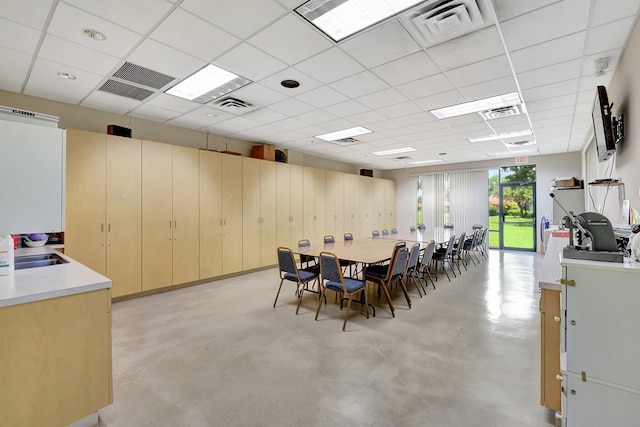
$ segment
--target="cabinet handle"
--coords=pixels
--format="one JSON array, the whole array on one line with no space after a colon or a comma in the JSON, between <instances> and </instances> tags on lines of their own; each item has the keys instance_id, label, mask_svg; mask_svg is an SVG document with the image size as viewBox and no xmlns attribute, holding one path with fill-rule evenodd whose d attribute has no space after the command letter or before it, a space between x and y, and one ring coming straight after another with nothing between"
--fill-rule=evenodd
<instances>
[{"instance_id":1,"label":"cabinet handle","mask_svg":"<svg viewBox=\"0 0 640 427\"><path fill-rule=\"evenodd\" d=\"M109 222L107 231L110 232L111 232L111 222L110 224Z\"/></svg>"},{"instance_id":2,"label":"cabinet handle","mask_svg":"<svg viewBox=\"0 0 640 427\"><path fill-rule=\"evenodd\" d=\"M562 375L558 374L557 376L556 374L556 378L558 381L562 381L563 379Z\"/></svg>"},{"instance_id":3,"label":"cabinet handle","mask_svg":"<svg viewBox=\"0 0 640 427\"><path fill-rule=\"evenodd\" d=\"M104 232L104 223L101 223L100 230L102 232Z\"/></svg>"},{"instance_id":4,"label":"cabinet handle","mask_svg":"<svg viewBox=\"0 0 640 427\"><path fill-rule=\"evenodd\" d=\"M170 219L169 223L169 227L171 230L172 226L172 222Z\"/></svg>"},{"instance_id":5,"label":"cabinet handle","mask_svg":"<svg viewBox=\"0 0 640 427\"><path fill-rule=\"evenodd\" d=\"M226 226L226 219L223 220L223 225Z\"/></svg>"},{"instance_id":6,"label":"cabinet handle","mask_svg":"<svg viewBox=\"0 0 640 427\"><path fill-rule=\"evenodd\" d=\"M177 220L174 220L174 229L177 229Z\"/></svg>"},{"instance_id":7,"label":"cabinet handle","mask_svg":"<svg viewBox=\"0 0 640 427\"><path fill-rule=\"evenodd\" d=\"M558 323L562 320L561 319L559 316L554 316L554 321Z\"/></svg>"}]
</instances>

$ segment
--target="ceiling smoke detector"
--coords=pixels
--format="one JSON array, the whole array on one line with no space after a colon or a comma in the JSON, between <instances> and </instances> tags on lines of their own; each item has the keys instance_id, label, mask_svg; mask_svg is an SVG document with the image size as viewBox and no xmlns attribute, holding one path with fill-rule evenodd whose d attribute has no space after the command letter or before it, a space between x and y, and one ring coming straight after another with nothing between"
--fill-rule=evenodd
<instances>
[{"instance_id":1,"label":"ceiling smoke detector","mask_svg":"<svg viewBox=\"0 0 640 427\"><path fill-rule=\"evenodd\" d=\"M594 61L594 66L593 64L594 72L594 76L602 76L606 74L606 71L609 66L609 58L600 58L595 60Z\"/></svg>"}]
</instances>

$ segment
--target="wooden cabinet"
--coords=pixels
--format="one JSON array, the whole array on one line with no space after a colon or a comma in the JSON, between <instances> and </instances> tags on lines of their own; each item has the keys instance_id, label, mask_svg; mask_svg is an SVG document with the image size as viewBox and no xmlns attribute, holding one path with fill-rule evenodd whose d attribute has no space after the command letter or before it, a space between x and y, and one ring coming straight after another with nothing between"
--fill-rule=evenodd
<instances>
[{"instance_id":1,"label":"wooden cabinet","mask_svg":"<svg viewBox=\"0 0 640 427\"><path fill-rule=\"evenodd\" d=\"M186 147L173 146L173 226L173 284L180 284L198 280L199 276L199 163L198 150Z\"/></svg>"},{"instance_id":2,"label":"wooden cabinet","mask_svg":"<svg viewBox=\"0 0 640 427\"><path fill-rule=\"evenodd\" d=\"M200 261L200 278L204 279L223 275L223 177L222 162L223 154L203 150L199 150L200 198L200 249L199 253Z\"/></svg>"},{"instance_id":3,"label":"wooden cabinet","mask_svg":"<svg viewBox=\"0 0 640 427\"><path fill-rule=\"evenodd\" d=\"M304 224L304 169L302 166L294 165L290 165L291 187L290 185L291 201L291 247L297 247L298 241L305 239Z\"/></svg>"},{"instance_id":4,"label":"wooden cabinet","mask_svg":"<svg viewBox=\"0 0 640 427\"><path fill-rule=\"evenodd\" d=\"M373 178L369 177L361 176L359 178L360 206L359 212L360 220L360 237L363 238L371 237L373 229L380 231L382 230L374 228L373 213Z\"/></svg>"},{"instance_id":5,"label":"wooden cabinet","mask_svg":"<svg viewBox=\"0 0 640 427\"><path fill-rule=\"evenodd\" d=\"M372 210L373 214L372 223L373 229L378 230L382 233L383 228L389 230L387 227L385 215L385 180L377 178L373 178L373 206Z\"/></svg>"},{"instance_id":6,"label":"wooden cabinet","mask_svg":"<svg viewBox=\"0 0 640 427\"><path fill-rule=\"evenodd\" d=\"M243 161L241 157L232 155L224 155L222 159L223 179L223 274L229 274L242 271L243 258L243 198L242 194L243 188Z\"/></svg>"},{"instance_id":7,"label":"wooden cabinet","mask_svg":"<svg viewBox=\"0 0 640 427\"><path fill-rule=\"evenodd\" d=\"M540 404L548 408L557 412L561 411L561 381L557 377L561 375L560 364L560 291L551 289L542 288L540 300L541 328L541 377Z\"/></svg>"},{"instance_id":8,"label":"wooden cabinet","mask_svg":"<svg viewBox=\"0 0 640 427\"><path fill-rule=\"evenodd\" d=\"M82 131L67 130L67 213L65 237L65 250L67 254L92 269L110 278L113 282L113 297L141 292L141 141Z\"/></svg>"},{"instance_id":9,"label":"wooden cabinet","mask_svg":"<svg viewBox=\"0 0 640 427\"><path fill-rule=\"evenodd\" d=\"M275 163L249 158L243 158L243 269L247 270L275 264L276 230L276 172Z\"/></svg>"},{"instance_id":10,"label":"wooden cabinet","mask_svg":"<svg viewBox=\"0 0 640 427\"><path fill-rule=\"evenodd\" d=\"M314 197L315 221L314 241L322 243L326 232L326 170L314 169L314 182L315 188Z\"/></svg>"},{"instance_id":11,"label":"wooden cabinet","mask_svg":"<svg viewBox=\"0 0 640 427\"><path fill-rule=\"evenodd\" d=\"M276 163L276 247L291 247L291 230L292 226L291 205L291 168L289 164L283 163Z\"/></svg>"},{"instance_id":12,"label":"wooden cabinet","mask_svg":"<svg viewBox=\"0 0 640 427\"><path fill-rule=\"evenodd\" d=\"M330 171L326 171L326 188L325 192L326 196L325 200L326 224L325 234L334 236L336 240L342 240L344 232L344 174L339 172Z\"/></svg>"},{"instance_id":13,"label":"wooden cabinet","mask_svg":"<svg viewBox=\"0 0 640 427\"><path fill-rule=\"evenodd\" d=\"M351 233L355 238L366 237L361 235L359 223L360 219L359 216L360 206L359 175L348 174L344 174L344 191L343 195L344 199L344 233Z\"/></svg>"},{"instance_id":14,"label":"wooden cabinet","mask_svg":"<svg viewBox=\"0 0 640 427\"><path fill-rule=\"evenodd\" d=\"M384 204L385 212L384 227L390 231L392 228L396 228L396 200L395 181L391 180L384 180Z\"/></svg>"}]
</instances>

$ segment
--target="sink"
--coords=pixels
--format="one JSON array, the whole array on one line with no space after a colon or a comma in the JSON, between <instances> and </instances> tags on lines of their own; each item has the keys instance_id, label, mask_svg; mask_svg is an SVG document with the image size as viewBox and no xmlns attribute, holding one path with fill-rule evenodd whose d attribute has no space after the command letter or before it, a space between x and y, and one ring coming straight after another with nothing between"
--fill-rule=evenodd
<instances>
[{"instance_id":1,"label":"sink","mask_svg":"<svg viewBox=\"0 0 640 427\"><path fill-rule=\"evenodd\" d=\"M53 265L64 264L69 262L57 254L53 253L47 253L44 254L16 256L14 260L14 264L15 270L47 266Z\"/></svg>"}]
</instances>

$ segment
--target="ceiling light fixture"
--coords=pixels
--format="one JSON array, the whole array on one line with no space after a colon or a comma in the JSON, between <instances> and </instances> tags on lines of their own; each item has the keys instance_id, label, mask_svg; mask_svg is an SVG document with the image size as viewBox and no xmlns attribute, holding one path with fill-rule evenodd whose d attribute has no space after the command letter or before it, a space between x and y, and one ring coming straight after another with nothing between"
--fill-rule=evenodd
<instances>
[{"instance_id":1,"label":"ceiling light fixture","mask_svg":"<svg viewBox=\"0 0 640 427\"><path fill-rule=\"evenodd\" d=\"M444 119L477 112L520 104L521 102L519 95L517 92L510 93L464 103L428 111L439 119Z\"/></svg>"},{"instance_id":2,"label":"ceiling light fixture","mask_svg":"<svg viewBox=\"0 0 640 427\"><path fill-rule=\"evenodd\" d=\"M383 151L373 152L371 154L379 156L383 156L387 155L403 153L417 151L415 148L409 147L405 147L401 148L388 150Z\"/></svg>"},{"instance_id":3,"label":"ceiling light fixture","mask_svg":"<svg viewBox=\"0 0 640 427\"><path fill-rule=\"evenodd\" d=\"M107 38L104 34L99 31L93 29L85 28L86 29L82 29L82 33L86 36L94 40L99 41L103 41Z\"/></svg>"},{"instance_id":4,"label":"ceiling light fixture","mask_svg":"<svg viewBox=\"0 0 640 427\"><path fill-rule=\"evenodd\" d=\"M73 75L68 73L62 72L58 72L57 75L62 78L68 80L75 80L76 78L77 77Z\"/></svg>"},{"instance_id":5,"label":"ceiling light fixture","mask_svg":"<svg viewBox=\"0 0 640 427\"><path fill-rule=\"evenodd\" d=\"M470 143L474 143L490 141L498 140L502 139L519 137L532 135L533 133L531 129L527 129L523 130L510 132L507 132L479 137L471 138L466 138Z\"/></svg>"},{"instance_id":6,"label":"ceiling light fixture","mask_svg":"<svg viewBox=\"0 0 640 427\"><path fill-rule=\"evenodd\" d=\"M210 64L204 67L172 87L165 91L165 93L204 104L222 96L239 88L248 85L252 81Z\"/></svg>"},{"instance_id":7,"label":"ceiling light fixture","mask_svg":"<svg viewBox=\"0 0 640 427\"><path fill-rule=\"evenodd\" d=\"M413 165L418 165L434 163L442 162L445 160L441 159L434 159L432 160L428 160L418 161L408 162L408 164Z\"/></svg>"},{"instance_id":8,"label":"ceiling light fixture","mask_svg":"<svg viewBox=\"0 0 640 427\"><path fill-rule=\"evenodd\" d=\"M352 137L369 133L373 132L367 128L361 127L354 127L352 128L346 129L325 134L314 136L317 138L327 141L334 141Z\"/></svg>"},{"instance_id":9,"label":"ceiling light fixture","mask_svg":"<svg viewBox=\"0 0 640 427\"><path fill-rule=\"evenodd\" d=\"M424 1L425 0L326 0L322 1L310 0L295 9L299 15L337 42L380 22Z\"/></svg>"}]
</instances>

